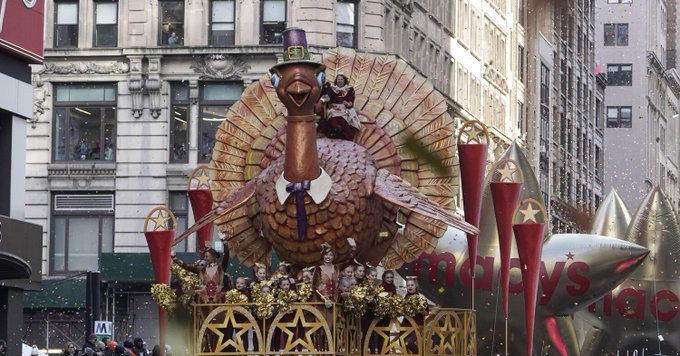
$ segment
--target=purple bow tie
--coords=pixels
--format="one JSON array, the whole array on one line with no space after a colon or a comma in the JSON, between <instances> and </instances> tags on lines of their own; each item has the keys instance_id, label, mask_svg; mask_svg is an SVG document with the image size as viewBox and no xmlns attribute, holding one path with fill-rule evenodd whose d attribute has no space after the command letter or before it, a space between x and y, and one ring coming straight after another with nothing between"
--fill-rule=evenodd
<instances>
[{"instance_id":1,"label":"purple bow tie","mask_svg":"<svg viewBox=\"0 0 680 356\"><path fill-rule=\"evenodd\" d=\"M301 242L306 239L307 235L308 220L305 208L304 200L304 196L306 191L310 190L311 186L311 181L307 180L303 180L302 182L290 183L286 185L286 191L294 194L296 202L296 212L297 222L298 238Z\"/></svg>"}]
</instances>

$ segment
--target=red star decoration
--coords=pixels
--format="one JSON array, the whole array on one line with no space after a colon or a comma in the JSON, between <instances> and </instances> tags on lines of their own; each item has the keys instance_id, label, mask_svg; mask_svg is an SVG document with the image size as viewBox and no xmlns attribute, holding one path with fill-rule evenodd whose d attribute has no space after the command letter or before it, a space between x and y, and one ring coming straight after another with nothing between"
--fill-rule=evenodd
<instances>
[{"instance_id":1,"label":"red star decoration","mask_svg":"<svg viewBox=\"0 0 680 356\"><path fill-rule=\"evenodd\" d=\"M573 260L573 258L575 255L570 251L566 254L567 260Z\"/></svg>"}]
</instances>

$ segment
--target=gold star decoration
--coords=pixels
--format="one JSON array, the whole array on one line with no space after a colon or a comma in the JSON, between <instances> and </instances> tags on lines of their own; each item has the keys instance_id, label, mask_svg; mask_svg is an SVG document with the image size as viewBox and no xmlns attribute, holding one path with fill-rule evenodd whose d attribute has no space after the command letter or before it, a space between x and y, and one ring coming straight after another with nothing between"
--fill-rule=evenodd
<instances>
[{"instance_id":1,"label":"gold star decoration","mask_svg":"<svg viewBox=\"0 0 680 356\"><path fill-rule=\"evenodd\" d=\"M497 169L497 172L500 173L500 182L514 182L513 175L517 170L517 168L512 166L511 162L506 162L504 166L501 168Z\"/></svg>"},{"instance_id":2,"label":"gold star decoration","mask_svg":"<svg viewBox=\"0 0 680 356\"><path fill-rule=\"evenodd\" d=\"M464 123L460 129L460 132L458 138L458 144L467 144L471 143L484 144L489 142L489 138L488 133L483 123L477 120L469 120Z\"/></svg>"},{"instance_id":3,"label":"gold star decoration","mask_svg":"<svg viewBox=\"0 0 680 356\"><path fill-rule=\"evenodd\" d=\"M170 220L170 216L168 215L169 216L164 215L162 210L158 210L157 213L159 214L151 219L154 223L153 231L160 229L164 230L168 230L168 221Z\"/></svg>"},{"instance_id":4,"label":"gold star decoration","mask_svg":"<svg viewBox=\"0 0 680 356\"><path fill-rule=\"evenodd\" d=\"M218 323L209 323L206 328L218 336L218 338L215 349L215 352L224 352L229 346L233 347L236 352L247 352L245 344L241 341L245 339L244 335L250 328L258 326L246 318L244 322L238 322L235 317L234 308L225 308L224 319ZM225 335L233 331L234 335L232 340L232 335Z\"/></svg>"},{"instance_id":5,"label":"gold star decoration","mask_svg":"<svg viewBox=\"0 0 680 356\"><path fill-rule=\"evenodd\" d=\"M190 173L189 178L187 184L187 190L207 189L211 189L211 185L210 168L207 164L200 164Z\"/></svg>"},{"instance_id":6,"label":"gold star decoration","mask_svg":"<svg viewBox=\"0 0 680 356\"><path fill-rule=\"evenodd\" d=\"M540 206L539 209L534 209L533 204L532 202L526 202L526 204L524 208L519 210L520 214L523 214L522 223L533 222L535 223L538 222L536 215L541 211Z\"/></svg>"},{"instance_id":7,"label":"gold star decoration","mask_svg":"<svg viewBox=\"0 0 680 356\"><path fill-rule=\"evenodd\" d=\"M406 338L412 333L417 333L417 328L415 322L410 318L404 318L404 323L400 323L398 319L392 318L387 325L375 326L374 331L383 341L379 354L383 355L384 354L392 353L395 351L400 354L412 354L408 351ZM391 330L397 330L394 332Z\"/></svg>"},{"instance_id":8,"label":"gold star decoration","mask_svg":"<svg viewBox=\"0 0 680 356\"><path fill-rule=\"evenodd\" d=\"M197 189L200 189L205 187L209 188L210 186L210 177L207 175L205 170L202 170L200 176L194 178L198 180L198 184Z\"/></svg>"},{"instance_id":9,"label":"gold star decoration","mask_svg":"<svg viewBox=\"0 0 680 356\"><path fill-rule=\"evenodd\" d=\"M312 335L324 326L323 318L312 313L315 320L308 320L305 314L305 309L300 306L294 309L294 315L291 321L279 321L276 325L286 336L286 340L285 345L281 345L284 352L294 352L296 347L300 345L302 349L312 350L316 350L315 344ZM295 335L298 325L305 331L304 336L300 335Z\"/></svg>"},{"instance_id":10,"label":"gold star decoration","mask_svg":"<svg viewBox=\"0 0 680 356\"><path fill-rule=\"evenodd\" d=\"M462 337L458 335L463 329L463 325L454 325L451 315L447 314L436 323L433 329L434 334L439 336L439 344L433 347L432 351L436 353L449 353L453 350L455 350L454 346L455 342L453 341L458 337Z\"/></svg>"}]
</instances>

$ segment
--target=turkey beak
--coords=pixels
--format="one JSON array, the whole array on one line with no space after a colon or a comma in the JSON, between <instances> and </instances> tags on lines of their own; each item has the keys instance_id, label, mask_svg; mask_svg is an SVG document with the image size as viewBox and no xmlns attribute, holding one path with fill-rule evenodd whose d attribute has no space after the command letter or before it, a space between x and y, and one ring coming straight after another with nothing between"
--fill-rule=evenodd
<instances>
[{"instance_id":1,"label":"turkey beak","mask_svg":"<svg viewBox=\"0 0 680 356\"><path fill-rule=\"evenodd\" d=\"M296 106L301 107L306 101L311 91L312 87L309 85L299 80L295 80L286 87L286 92L290 98Z\"/></svg>"}]
</instances>

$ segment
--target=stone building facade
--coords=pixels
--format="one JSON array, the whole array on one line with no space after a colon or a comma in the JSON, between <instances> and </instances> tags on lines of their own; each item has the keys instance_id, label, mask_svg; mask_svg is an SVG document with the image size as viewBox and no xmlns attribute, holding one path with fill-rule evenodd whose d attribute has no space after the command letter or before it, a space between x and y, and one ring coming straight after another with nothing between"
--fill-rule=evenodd
<instances>
[{"instance_id":1,"label":"stone building facade","mask_svg":"<svg viewBox=\"0 0 680 356\"><path fill-rule=\"evenodd\" d=\"M635 211L647 192L656 185L660 186L676 208L680 207L680 188L678 181L680 153L678 103L680 92L676 55L677 4L675 0L655 0L645 2L613 1L598 3L596 10L596 60L607 73L609 83L605 104L606 125L605 160L606 185L617 190L630 210Z\"/></svg>"},{"instance_id":2,"label":"stone building facade","mask_svg":"<svg viewBox=\"0 0 680 356\"><path fill-rule=\"evenodd\" d=\"M589 217L597 208L604 196L604 119L603 106L606 84L604 77L596 75L597 67L595 60L595 2L590 0L553 1L529 0L528 5L530 13L527 38L529 78L530 86L527 90L528 147L551 218L551 228L553 232L582 232L589 229Z\"/></svg>"},{"instance_id":3,"label":"stone building facade","mask_svg":"<svg viewBox=\"0 0 680 356\"><path fill-rule=\"evenodd\" d=\"M143 336L153 345L156 325L149 289L150 271L136 269L148 263L148 252L142 232L144 217L153 206L166 205L176 213L180 229L191 221L186 193L186 176L197 164L209 162L216 129L231 104L251 82L263 76L280 58L280 31L295 26L306 29L311 50L315 53L337 46L352 47L360 51L398 54L429 78L448 99L452 115L467 119L478 118L491 126L494 140L500 149L527 127L524 120L525 51L523 22L527 15L522 0L197 0L105 1L83 0L63 1L47 0L46 10L45 64L34 70L35 124L27 128L26 219L44 227L43 246L44 295L30 298L26 305L30 341L52 347L64 344L65 338L47 330L56 328L76 341L83 314L82 272L101 269L103 285L102 319L114 321L115 339ZM196 251L195 240L189 239L180 251ZM46 297L60 295L58 302Z\"/></svg>"}]
</instances>

